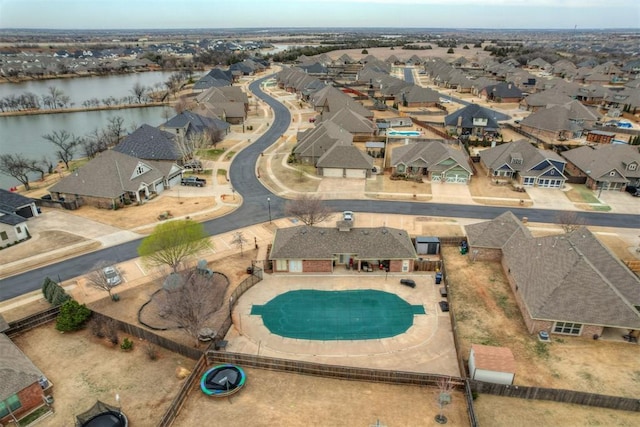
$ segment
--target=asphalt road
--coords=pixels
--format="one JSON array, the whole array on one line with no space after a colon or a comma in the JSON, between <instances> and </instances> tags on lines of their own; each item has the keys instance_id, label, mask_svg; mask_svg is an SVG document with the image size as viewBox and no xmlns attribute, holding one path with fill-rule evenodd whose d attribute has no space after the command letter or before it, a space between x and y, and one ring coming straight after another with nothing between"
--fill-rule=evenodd
<instances>
[{"instance_id":1,"label":"asphalt road","mask_svg":"<svg viewBox=\"0 0 640 427\"><path fill-rule=\"evenodd\" d=\"M273 194L261 184L256 175L255 165L262 151L275 142L288 128L291 117L286 107L260 90L260 84L272 76L268 76L251 84L250 88L253 93L268 103L274 112L274 120L267 132L248 147L235 156L230 169L230 180L235 190L243 196L244 204L231 214L205 222L204 226L207 233L214 235L268 221L270 215L272 219L283 218L285 200ZM508 210L513 211L519 218L526 217L532 222L555 223L561 211L525 208L507 208L487 206L364 200L329 200L326 204L337 211L348 210L363 212L463 218L491 219ZM41 288L44 278L48 276L55 280L64 281L85 274L100 261L109 260L118 263L137 257L137 248L140 241L136 240L75 257L55 264L39 268L0 280L0 302ZM578 212L578 216L586 225L640 229L640 215L600 213L592 212Z\"/></svg>"}]
</instances>

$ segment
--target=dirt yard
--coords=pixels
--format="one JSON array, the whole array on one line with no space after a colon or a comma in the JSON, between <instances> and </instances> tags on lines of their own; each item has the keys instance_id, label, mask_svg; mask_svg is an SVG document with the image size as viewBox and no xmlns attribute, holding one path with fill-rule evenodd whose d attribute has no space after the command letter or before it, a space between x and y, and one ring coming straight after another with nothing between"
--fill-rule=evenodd
<instances>
[{"instance_id":1,"label":"dirt yard","mask_svg":"<svg viewBox=\"0 0 640 427\"><path fill-rule=\"evenodd\" d=\"M542 343L527 332L521 315L499 263L472 262L469 255L461 256L457 248L445 247L443 251L447 269L451 306L457 320L463 358L467 361L471 343L509 347L514 353L517 367L515 384L569 389L617 396L632 397L640 395L640 369L637 364L639 346L621 342L587 339L574 337L552 336L552 343Z\"/></svg>"},{"instance_id":2,"label":"dirt yard","mask_svg":"<svg viewBox=\"0 0 640 427\"><path fill-rule=\"evenodd\" d=\"M117 405L114 395L119 394L122 407L132 425L141 426L155 426L181 386L182 382L176 375L176 370L180 368L191 369L194 364L191 360L159 348L157 360L151 361L145 353L145 343L134 338L134 349L129 352L122 351L118 346L113 346L106 340L97 339L86 330L73 333L62 334L55 330L53 324L48 324L17 337L14 341L19 347L47 377L54 384L54 414L37 425L45 427L57 427L73 425L75 415L89 409L98 399L112 405ZM126 336L120 332L120 340Z\"/></svg>"},{"instance_id":3,"label":"dirt yard","mask_svg":"<svg viewBox=\"0 0 640 427\"><path fill-rule=\"evenodd\" d=\"M253 369L246 369L247 378L246 387L228 399L217 399L206 396L197 389L193 390L188 401L175 422L175 427L187 427L202 425L202 420L215 420L218 425L273 426L277 425L290 427L323 426L374 426L378 420L384 426L437 426L434 418L438 413L437 390L421 387L392 385L331 379ZM453 393L452 404L444 409L450 425L459 426L469 425L464 397L461 393Z\"/></svg>"}]
</instances>

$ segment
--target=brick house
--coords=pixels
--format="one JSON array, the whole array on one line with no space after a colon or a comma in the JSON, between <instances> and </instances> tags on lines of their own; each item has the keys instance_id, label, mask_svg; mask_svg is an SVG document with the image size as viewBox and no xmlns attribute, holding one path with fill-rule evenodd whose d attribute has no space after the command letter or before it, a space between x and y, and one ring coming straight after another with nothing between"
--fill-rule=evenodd
<instances>
[{"instance_id":1,"label":"brick house","mask_svg":"<svg viewBox=\"0 0 640 427\"><path fill-rule=\"evenodd\" d=\"M412 272L417 255L407 231L385 227L363 228L352 227L352 221L339 221L335 228L316 227L304 225L276 230L269 258L273 263L273 272L278 273L331 273L339 266L360 271L382 269L391 272Z\"/></svg>"},{"instance_id":2,"label":"brick house","mask_svg":"<svg viewBox=\"0 0 640 427\"><path fill-rule=\"evenodd\" d=\"M52 389L50 384L43 374L33 363L4 333L0 333L0 425L6 425L45 404L45 394L49 395Z\"/></svg>"},{"instance_id":3,"label":"brick house","mask_svg":"<svg viewBox=\"0 0 640 427\"><path fill-rule=\"evenodd\" d=\"M637 291L640 287L640 279L618 259L586 228L582 227L570 233L534 238L519 220L510 213L506 213L489 222L466 226L468 237L470 253L476 259L499 260L513 293L528 331L533 334L543 331L555 334L589 337L608 335L615 336L640 329L640 295Z\"/></svg>"}]
</instances>

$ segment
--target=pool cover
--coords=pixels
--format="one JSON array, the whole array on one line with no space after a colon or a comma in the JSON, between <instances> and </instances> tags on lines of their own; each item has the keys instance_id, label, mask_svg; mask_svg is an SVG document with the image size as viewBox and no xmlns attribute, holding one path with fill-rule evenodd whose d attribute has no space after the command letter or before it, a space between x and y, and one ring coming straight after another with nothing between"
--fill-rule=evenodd
<instances>
[{"instance_id":1,"label":"pool cover","mask_svg":"<svg viewBox=\"0 0 640 427\"><path fill-rule=\"evenodd\" d=\"M413 317L417 314L425 314L424 306L420 305L412 305L396 295L387 292L372 290L327 291L314 290L295 290L279 295L264 305L253 305L251 315L261 315L264 325L274 334L284 337L311 340L361 340L387 338L406 332L413 324Z\"/></svg>"}]
</instances>

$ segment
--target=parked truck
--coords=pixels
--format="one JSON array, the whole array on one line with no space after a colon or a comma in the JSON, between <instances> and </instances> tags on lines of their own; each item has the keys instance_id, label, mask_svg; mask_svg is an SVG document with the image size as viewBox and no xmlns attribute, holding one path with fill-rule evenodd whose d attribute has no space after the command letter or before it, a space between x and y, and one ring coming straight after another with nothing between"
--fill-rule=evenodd
<instances>
[{"instance_id":1,"label":"parked truck","mask_svg":"<svg viewBox=\"0 0 640 427\"><path fill-rule=\"evenodd\" d=\"M200 178L193 176L188 176L190 177L182 178L181 181L181 185L185 186L189 186L204 187L206 184L206 179Z\"/></svg>"}]
</instances>

